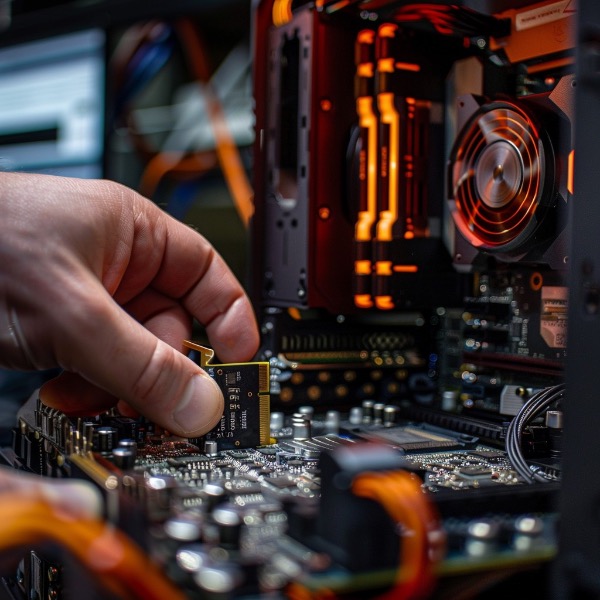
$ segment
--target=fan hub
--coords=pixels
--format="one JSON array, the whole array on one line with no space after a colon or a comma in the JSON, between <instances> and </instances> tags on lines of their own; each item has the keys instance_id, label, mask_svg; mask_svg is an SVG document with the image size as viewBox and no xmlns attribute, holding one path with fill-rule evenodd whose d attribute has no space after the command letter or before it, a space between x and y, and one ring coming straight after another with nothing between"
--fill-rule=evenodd
<instances>
[{"instance_id":1,"label":"fan hub","mask_svg":"<svg viewBox=\"0 0 600 600\"><path fill-rule=\"evenodd\" d=\"M478 195L485 204L492 209L503 207L512 201L518 194L523 182L523 164L521 156L513 144L505 140L498 140L483 149L475 165L475 183Z\"/></svg>"}]
</instances>

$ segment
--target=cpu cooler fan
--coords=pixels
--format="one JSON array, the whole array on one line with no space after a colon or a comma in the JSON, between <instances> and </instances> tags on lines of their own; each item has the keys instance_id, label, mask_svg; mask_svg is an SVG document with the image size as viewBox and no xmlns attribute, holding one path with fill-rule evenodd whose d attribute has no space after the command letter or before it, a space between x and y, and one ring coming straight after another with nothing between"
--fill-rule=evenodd
<instances>
[{"instance_id":1,"label":"cpu cooler fan","mask_svg":"<svg viewBox=\"0 0 600 600\"><path fill-rule=\"evenodd\" d=\"M556 245L564 237L571 165L571 122L573 77L564 77L551 93L519 98L482 99L470 94L458 98L458 119L460 129L451 152L449 164L449 206L455 227L454 260L457 266L470 266L480 258L493 256L502 261L546 263L553 268L564 267L566 247Z\"/></svg>"}]
</instances>

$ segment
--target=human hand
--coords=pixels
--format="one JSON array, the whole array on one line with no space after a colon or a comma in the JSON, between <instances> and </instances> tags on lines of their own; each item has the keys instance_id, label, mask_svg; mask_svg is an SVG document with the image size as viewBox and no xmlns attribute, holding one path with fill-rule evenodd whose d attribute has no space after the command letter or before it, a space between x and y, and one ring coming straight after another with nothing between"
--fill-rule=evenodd
<instances>
[{"instance_id":1,"label":"human hand","mask_svg":"<svg viewBox=\"0 0 600 600\"><path fill-rule=\"evenodd\" d=\"M251 359L258 346L258 331L250 302L229 268L207 240L128 188L112 182L0 172L0 358L1 366L20 369L42 369L58 366L65 370L59 377L43 385L40 394L43 402L74 416L100 412L120 402L177 435L194 438L216 426L223 409L223 397L215 381L182 353L182 341L190 336L193 317L203 324L216 355L225 362Z\"/></svg>"},{"instance_id":2,"label":"human hand","mask_svg":"<svg viewBox=\"0 0 600 600\"><path fill-rule=\"evenodd\" d=\"M4 500L10 496L20 498L22 502L35 500L44 502L60 515L70 519L100 519L103 514L103 499L97 487L91 483L82 479L70 478L63 479L44 477L5 466L0 466L0 508L3 507Z\"/></svg>"}]
</instances>

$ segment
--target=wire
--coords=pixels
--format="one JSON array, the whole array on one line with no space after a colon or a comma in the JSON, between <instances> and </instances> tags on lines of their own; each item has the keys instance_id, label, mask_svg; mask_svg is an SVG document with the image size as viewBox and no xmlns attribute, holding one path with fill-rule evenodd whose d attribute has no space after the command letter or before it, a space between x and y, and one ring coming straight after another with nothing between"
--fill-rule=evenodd
<instances>
[{"instance_id":1,"label":"wire","mask_svg":"<svg viewBox=\"0 0 600 600\"><path fill-rule=\"evenodd\" d=\"M149 160L143 173L140 179L139 188L140 193L148 197L152 197L156 191L160 183L168 173L172 173L181 177L186 175L189 177L195 178L215 168L218 164L215 153L209 151L207 152L197 152L193 154L187 155L183 153L171 152L162 152L157 154Z\"/></svg>"},{"instance_id":2,"label":"wire","mask_svg":"<svg viewBox=\"0 0 600 600\"><path fill-rule=\"evenodd\" d=\"M541 468L530 464L526 460L522 451L522 434L526 426L551 406L563 399L565 392L565 384L545 388L537 392L526 401L508 427L505 444L505 448L510 462L515 470L529 483L554 481L556 478L544 473Z\"/></svg>"},{"instance_id":3,"label":"wire","mask_svg":"<svg viewBox=\"0 0 600 600\"><path fill-rule=\"evenodd\" d=\"M190 20L182 19L176 22L176 29L184 44L192 73L197 80L202 84L209 118L213 129L218 159L239 216L243 223L247 227L254 212L253 199L254 194L247 175L238 149L231 135L223 112L223 108L212 88L210 80L210 71L207 65L205 52L202 40L197 30Z\"/></svg>"},{"instance_id":4,"label":"wire","mask_svg":"<svg viewBox=\"0 0 600 600\"><path fill-rule=\"evenodd\" d=\"M397 523L402 530L400 560L395 587L377 600L406 600L426 597L433 590L435 579L434 567L445 555L445 535L439 525L439 518L433 505L428 499L421 487L421 482L416 475L403 471L392 472L369 472L357 476L353 483L353 493L357 496L368 498L381 504L393 521Z\"/></svg>"},{"instance_id":5,"label":"wire","mask_svg":"<svg viewBox=\"0 0 600 600\"><path fill-rule=\"evenodd\" d=\"M273 24L277 27L281 26L291 21L293 16L292 11L292 4L293 0L274 0L272 11L272 16Z\"/></svg>"},{"instance_id":6,"label":"wire","mask_svg":"<svg viewBox=\"0 0 600 600\"><path fill-rule=\"evenodd\" d=\"M0 495L0 554L6 555L11 551L37 546L48 542L55 543L68 552L84 567L111 593L124 600L184 600L185 596L178 590L134 543L122 533L110 525L101 521L89 519L74 519L33 495L24 497L22 493L8 492Z\"/></svg>"},{"instance_id":7,"label":"wire","mask_svg":"<svg viewBox=\"0 0 600 600\"><path fill-rule=\"evenodd\" d=\"M504 35L508 33L507 27L510 22L505 19L499 19L491 15L486 15L469 8L455 5L445 5L426 3L413 3L401 7L392 12L392 17L396 22L405 23L424 21L429 22L438 33L445 35L459 35L467 37L486 35Z\"/></svg>"},{"instance_id":8,"label":"wire","mask_svg":"<svg viewBox=\"0 0 600 600\"><path fill-rule=\"evenodd\" d=\"M169 174L179 176L201 175L214 168L220 166L238 214L243 223L247 227L254 211L253 199L254 193L240 156L239 150L229 130L222 106L211 84L211 70L200 34L190 19L180 19L172 26L154 21L141 26L132 27L124 36L111 62L118 93L115 101L116 111L115 120L119 118L125 121L136 150L147 162L140 181L140 192L151 197L164 177ZM164 152L149 141L147 137L141 134L129 105L134 96L157 74L171 55L174 35L180 42L193 77L199 82L205 99L208 115L215 139L215 150L202 152Z\"/></svg>"}]
</instances>

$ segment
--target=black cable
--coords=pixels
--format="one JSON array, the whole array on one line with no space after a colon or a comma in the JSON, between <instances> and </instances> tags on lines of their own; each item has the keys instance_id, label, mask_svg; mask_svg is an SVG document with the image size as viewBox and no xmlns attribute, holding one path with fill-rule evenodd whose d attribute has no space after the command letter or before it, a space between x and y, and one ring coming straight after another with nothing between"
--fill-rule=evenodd
<instances>
[{"instance_id":1,"label":"black cable","mask_svg":"<svg viewBox=\"0 0 600 600\"><path fill-rule=\"evenodd\" d=\"M555 479L543 472L540 468L529 464L522 453L522 438L523 430L528 425L544 411L564 397L565 385L561 384L537 391L523 406L511 422L507 432L505 447L509 460L514 469L529 483L550 481Z\"/></svg>"}]
</instances>

